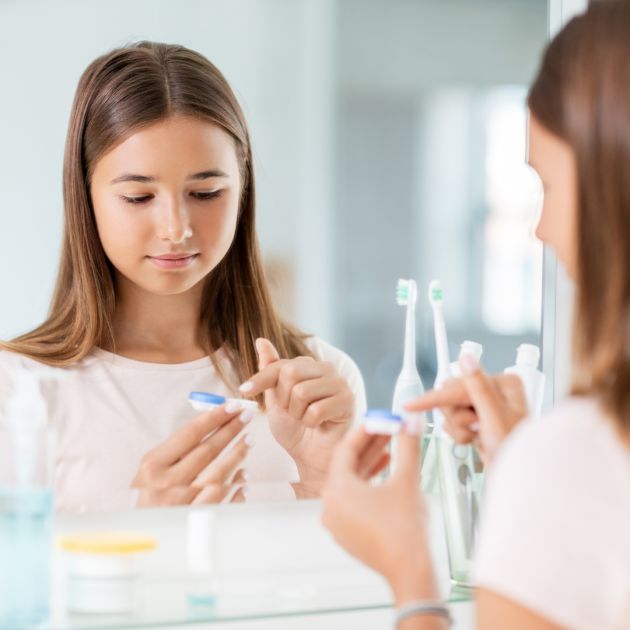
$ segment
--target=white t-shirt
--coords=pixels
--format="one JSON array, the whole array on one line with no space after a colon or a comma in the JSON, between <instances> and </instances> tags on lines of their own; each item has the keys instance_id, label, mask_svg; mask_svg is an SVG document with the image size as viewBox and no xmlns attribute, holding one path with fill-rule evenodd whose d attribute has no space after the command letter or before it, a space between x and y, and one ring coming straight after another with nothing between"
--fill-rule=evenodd
<instances>
[{"instance_id":1,"label":"white t-shirt","mask_svg":"<svg viewBox=\"0 0 630 630\"><path fill-rule=\"evenodd\" d=\"M523 422L503 445L489 474L477 556L475 583L510 599L561 626L575 630L618 630L630 628L630 449L622 443L611 421L606 419L596 402L587 398L571 398L543 417Z\"/></svg>"},{"instance_id":2,"label":"white t-shirt","mask_svg":"<svg viewBox=\"0 0 630 630\"><path fill-rule=\"evenodd\" d=\"M137 493L129 488L143 456L198 413L191 408L187 399L190 391L204 391L229 396L235 395L221 379L209 358L174 365L138 362L96 348L87 358L63 371L62 380L44 382L41 387L48 404L50 425L56 429L58 442L55 482L55 506L57 510L72 512L127 509L136 505ZM295 462L273 437L265 415L259 414L246 426L255 441L244 463L251 483L298 481ZM357 417L364 413L366 405L364 384L358 367L345 353L316 338L309 338L306 343L318 359L332 362L355 394L355 413ZM20 367L28 370L41 367L39 363L13 353L0 352L0 418L6 400L13 388L10 372ZM227 359L221 358L221 367L230 378L234 373Z\"/></svg>"}]
</instances>

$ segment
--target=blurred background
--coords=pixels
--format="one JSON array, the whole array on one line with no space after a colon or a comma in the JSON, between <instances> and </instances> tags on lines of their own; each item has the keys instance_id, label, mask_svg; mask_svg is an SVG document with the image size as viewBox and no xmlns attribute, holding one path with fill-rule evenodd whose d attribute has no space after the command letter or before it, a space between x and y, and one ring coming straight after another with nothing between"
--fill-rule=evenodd
<instances>
[{"instance_id":1,"label":"blurred background","mask_svg":"<svg viewBox=\"0 0 630 630\"><path fill-rule=\"evenodd\" d=\"M469 339L485 344L483 363L494 372L514 363L516 348L522 342L540 343L542 249L532 235L542 195L538 180L526 164L526 86L533 77L547 38L547 1L537 0L176 0L0 0L0 338L7 338L35 326L45 316L56 272L62 220L61 169L67 121L75 88L82 70L97 56L114 47L143 38L182 44L202 52L223 71L241 101L251 128L257 169L258 229L268 272L279 306L287 318L343 349L357 361L366 381L370 406L388 406L402 359L404 312L394 301L397 278L414 278L419 282L418 323L418 359L425 386L432 384L435 364L431 317L425 290L432 277L442 280L453 360L462 341Z\"/></svg>"}]
</instances>

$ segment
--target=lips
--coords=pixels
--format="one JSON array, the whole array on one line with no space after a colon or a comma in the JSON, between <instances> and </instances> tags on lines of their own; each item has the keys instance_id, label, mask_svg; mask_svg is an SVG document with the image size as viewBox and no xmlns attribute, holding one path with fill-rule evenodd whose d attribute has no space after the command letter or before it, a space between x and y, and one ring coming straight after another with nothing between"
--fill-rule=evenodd
<instances>
[{"instance_id":1,"label":"lips","mask_svg":"<svg viewBox=\"0 0 630 630\"><path fill-rule=\"evenodd\" d=\"M185 268L189 266L198 258L199 254L195 253L177 253L175 254L166 254L158 256L149 256L148 258L153 264L162 269L176 269Z\"/></svg>"}]
</instances>

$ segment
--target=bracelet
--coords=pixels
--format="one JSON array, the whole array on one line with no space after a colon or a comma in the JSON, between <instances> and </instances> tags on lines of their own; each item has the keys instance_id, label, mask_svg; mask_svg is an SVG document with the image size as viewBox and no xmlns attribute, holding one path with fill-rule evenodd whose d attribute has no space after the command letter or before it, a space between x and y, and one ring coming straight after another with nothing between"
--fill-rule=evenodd
<instances>
[{"instance_id":1,"label":"bracelet","mask_svg":"<svg viewBox=\"0 0 630 630\"><path fill-rule=\"evenodd\" d=\"M450 628L453 621L447 606L439 601L420 601L412 602L398 608L396 612L395 627L398 627L400 623L412 616L421 615L435 615L444 618Z\"/></svg>"}]
</instances>

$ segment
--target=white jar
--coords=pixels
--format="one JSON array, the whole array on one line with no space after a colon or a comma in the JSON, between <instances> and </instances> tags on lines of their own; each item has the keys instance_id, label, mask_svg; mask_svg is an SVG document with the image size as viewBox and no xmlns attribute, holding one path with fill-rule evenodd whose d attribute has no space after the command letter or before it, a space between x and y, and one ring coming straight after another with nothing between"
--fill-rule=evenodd
<instances>
[{"instance_id":1,"label":"white jar","mask_svg":"<svg viewBox=\"0 0 630 630\"><path fill-rule=\"evenodd\" d=\"M118 533L88 533L60 538L59 545L64 550L67 577L66 586L66 600L68 611L84 613L121 614L133 611L137 602L141 575L138 554L153 550L156 546L155 540L142 535Z\"/></svg>"}]
</instances>

